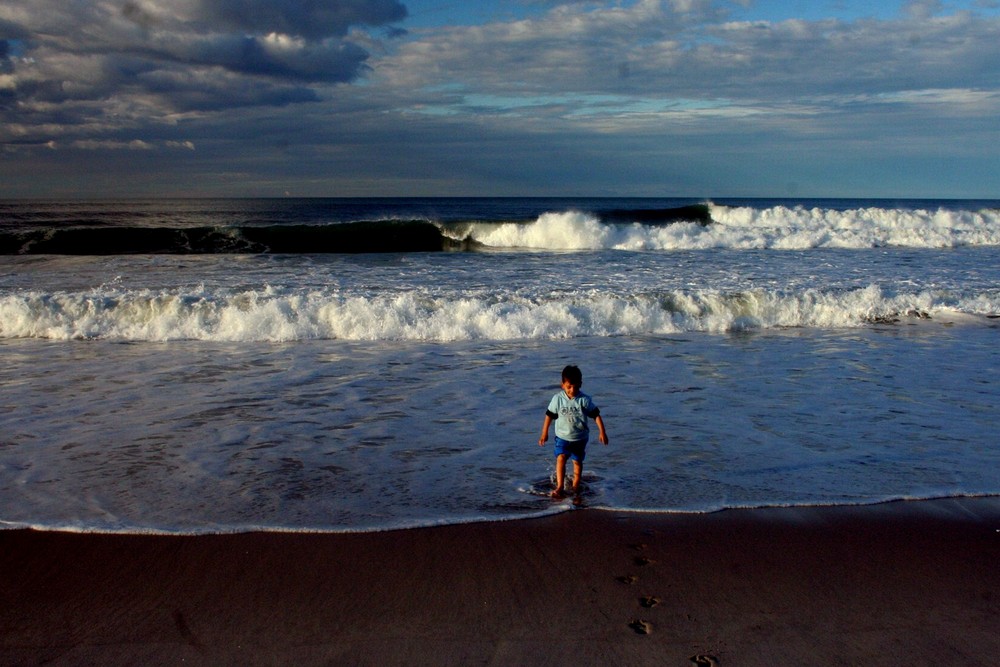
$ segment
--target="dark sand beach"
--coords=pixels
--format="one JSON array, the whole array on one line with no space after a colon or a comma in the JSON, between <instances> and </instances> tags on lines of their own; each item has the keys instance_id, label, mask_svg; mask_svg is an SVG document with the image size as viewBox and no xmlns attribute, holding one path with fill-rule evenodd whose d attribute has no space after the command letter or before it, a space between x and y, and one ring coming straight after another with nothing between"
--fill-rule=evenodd
<instances>
[{"instance_id":1,"label":"dark sand beach","mask_svg":"<svg viewBox=\"0 0 1000 667\"><path fill-rule=\"evenodd\" d=\"M989 498L895 503L865 507L734 510L705 515L662 515L586 510L539 519L360 534L243 534L192 537L74 534L17 530L0 531L0 664L7 665L255 665L696 665L997 665L1000 646L1000 501Z\"/></svg>"}]
</instances>

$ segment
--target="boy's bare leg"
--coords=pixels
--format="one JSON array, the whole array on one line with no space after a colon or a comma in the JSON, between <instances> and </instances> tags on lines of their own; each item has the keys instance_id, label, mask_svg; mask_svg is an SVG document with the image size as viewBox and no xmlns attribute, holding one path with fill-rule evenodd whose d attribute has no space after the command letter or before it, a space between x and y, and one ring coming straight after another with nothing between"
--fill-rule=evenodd
<instances>
[{"instance_id":1,"label":"boy's bare leg","mask_svg":"<svg viewBox=\"0 0 1000 667\"><path fill-rule=\"evenodd\" d=\"M560 498L564 497L565 471L567 455L563 454L556 457L556 482L555 487L551 495L554 498Z\"/></svg>"},{"instance_id":2,"label":"boy's bare leg","mask_svg":"<svg viewBox=\"0 0 1000 667\"><path fill-rule=\"evenodd\" d=\"M574 495L578 495L580 490L580 485L582 478L583 463L574 459L573 463L574 471L574 476L572 482L572 491Z\"/></svg>"}]
</instances>

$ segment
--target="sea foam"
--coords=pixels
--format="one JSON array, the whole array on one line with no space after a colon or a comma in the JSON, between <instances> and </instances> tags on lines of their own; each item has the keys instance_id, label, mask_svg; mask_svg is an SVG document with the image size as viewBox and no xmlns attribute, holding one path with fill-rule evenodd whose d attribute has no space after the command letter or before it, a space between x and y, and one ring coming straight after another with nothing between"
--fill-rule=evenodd
<instances>
[{"instance_id":1,"label":"sea foam","mask_svg":"<svg viewBox=\"0 0 1000 667\"><path fill-rule=\"evenodd\" d=\"M841 248L860 249L886 247L938 248L990 245L1000 245L1000 212L993 210L973 211L866 208L847 210L777 206L768 208L730 207L712 204L710 210L712 223L676 222L663 225L603 223L595 214L573 211L545 213L529 224L474 225L470 234L475 241L493 249L524 248L544 250L664 250L749 249L799 250L815 248Z\"/></svg>"},{"instance_id":2,"label":"sea foam","mask_svg":"<svg viewBox=\"0 0 1000 667\"><path fill-rule=\"evenodd\" d=\"M985 315L1000 311L996 292L959 297L949 292L927 290L889 294L875 284L858 289L828 290L809 288L798 291L755 289L734 292L700 289L624 294L584 291L529 298L516 293L480 295L440 294L417 290L401 293L355 295L323 291L300 292L270 288L237 292L223 290L194 292L119 290L107 293L30 293L0 296L0 338L97 339L149 341L185 340L280 342L315 339L444 341L542 339L679 333L684 331L721 332L788 327L841 328L888 322L907 317L922 319Z\"/></svg>"}]
</instances>

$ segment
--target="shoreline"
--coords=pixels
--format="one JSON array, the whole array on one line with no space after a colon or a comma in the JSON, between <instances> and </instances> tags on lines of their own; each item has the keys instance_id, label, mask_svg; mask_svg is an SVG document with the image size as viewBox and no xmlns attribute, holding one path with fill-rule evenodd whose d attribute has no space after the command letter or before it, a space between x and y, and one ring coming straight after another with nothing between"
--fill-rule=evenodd
<instances>
[{"instance_id":1,"label":"shoreline","mask_svg":"<svg viewBox=\"0 0 1000 667\"><path fill-rule=\"evenodd\" d=\"M258 532L197 536L75 533L11 529L0 531L0 567L6 583L0 590L0 664L149 664L496 664L529 665L572 660L580 665L692 665L696 656L718 665L830 664L989 665L1000 652L1000 567L1000 498L992 496L843 506L725 510L703 514L662 514L585 509L536 518L359 533Z\"/></svg>"},{"instance_id":2,"label":"shoreline","mask_svg":"<svg viewBox=\"0 0 1000 667\"><path fill-rule=\"evenodd\" d=\"M729 513L752 513L771 520L790 519L800 523L814 513L861 511L866 513L877 512L881 507L891 514L910 513L920 516L930 515L947 516L957 519L969 514L983 518L995 515L1000 516L1000 494L942 496L926 498L897 498L850 504L813 504L767 505L700 510L656 510L611 508L586 505L570 507L570 496L558 502L564 503L559 509L515 516L460 518L397 526L375 526L355 528L237 527L201 532L172 531L164 529L119 529L83 528L68 526L36 526L0 521L0 533L24 531L35 533L130 537L170 537L185 538L261 534L335 536L366 535L416 530L432 530L460 526L531 521L556 517L566 513L584 510L590 512L651 517L694 518Z\"/></svg>"}]
</instances>

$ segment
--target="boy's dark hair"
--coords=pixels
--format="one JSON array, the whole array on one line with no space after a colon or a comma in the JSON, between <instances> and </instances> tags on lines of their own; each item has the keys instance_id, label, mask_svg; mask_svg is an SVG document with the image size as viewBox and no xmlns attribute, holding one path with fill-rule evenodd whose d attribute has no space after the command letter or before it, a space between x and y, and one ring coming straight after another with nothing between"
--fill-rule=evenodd
<instances>
[{"instance_id":1,"label":"boy's dark hair","mask_svg":"<svg viewBox=\"0 0 1000 667\"><path fill-rule=\"evenodd\" d=\"M562 372L562 379L570 382L574 386L578 387L582 385L582 372L576 365L567 365Z\"/></svg>"}]
</instances>

